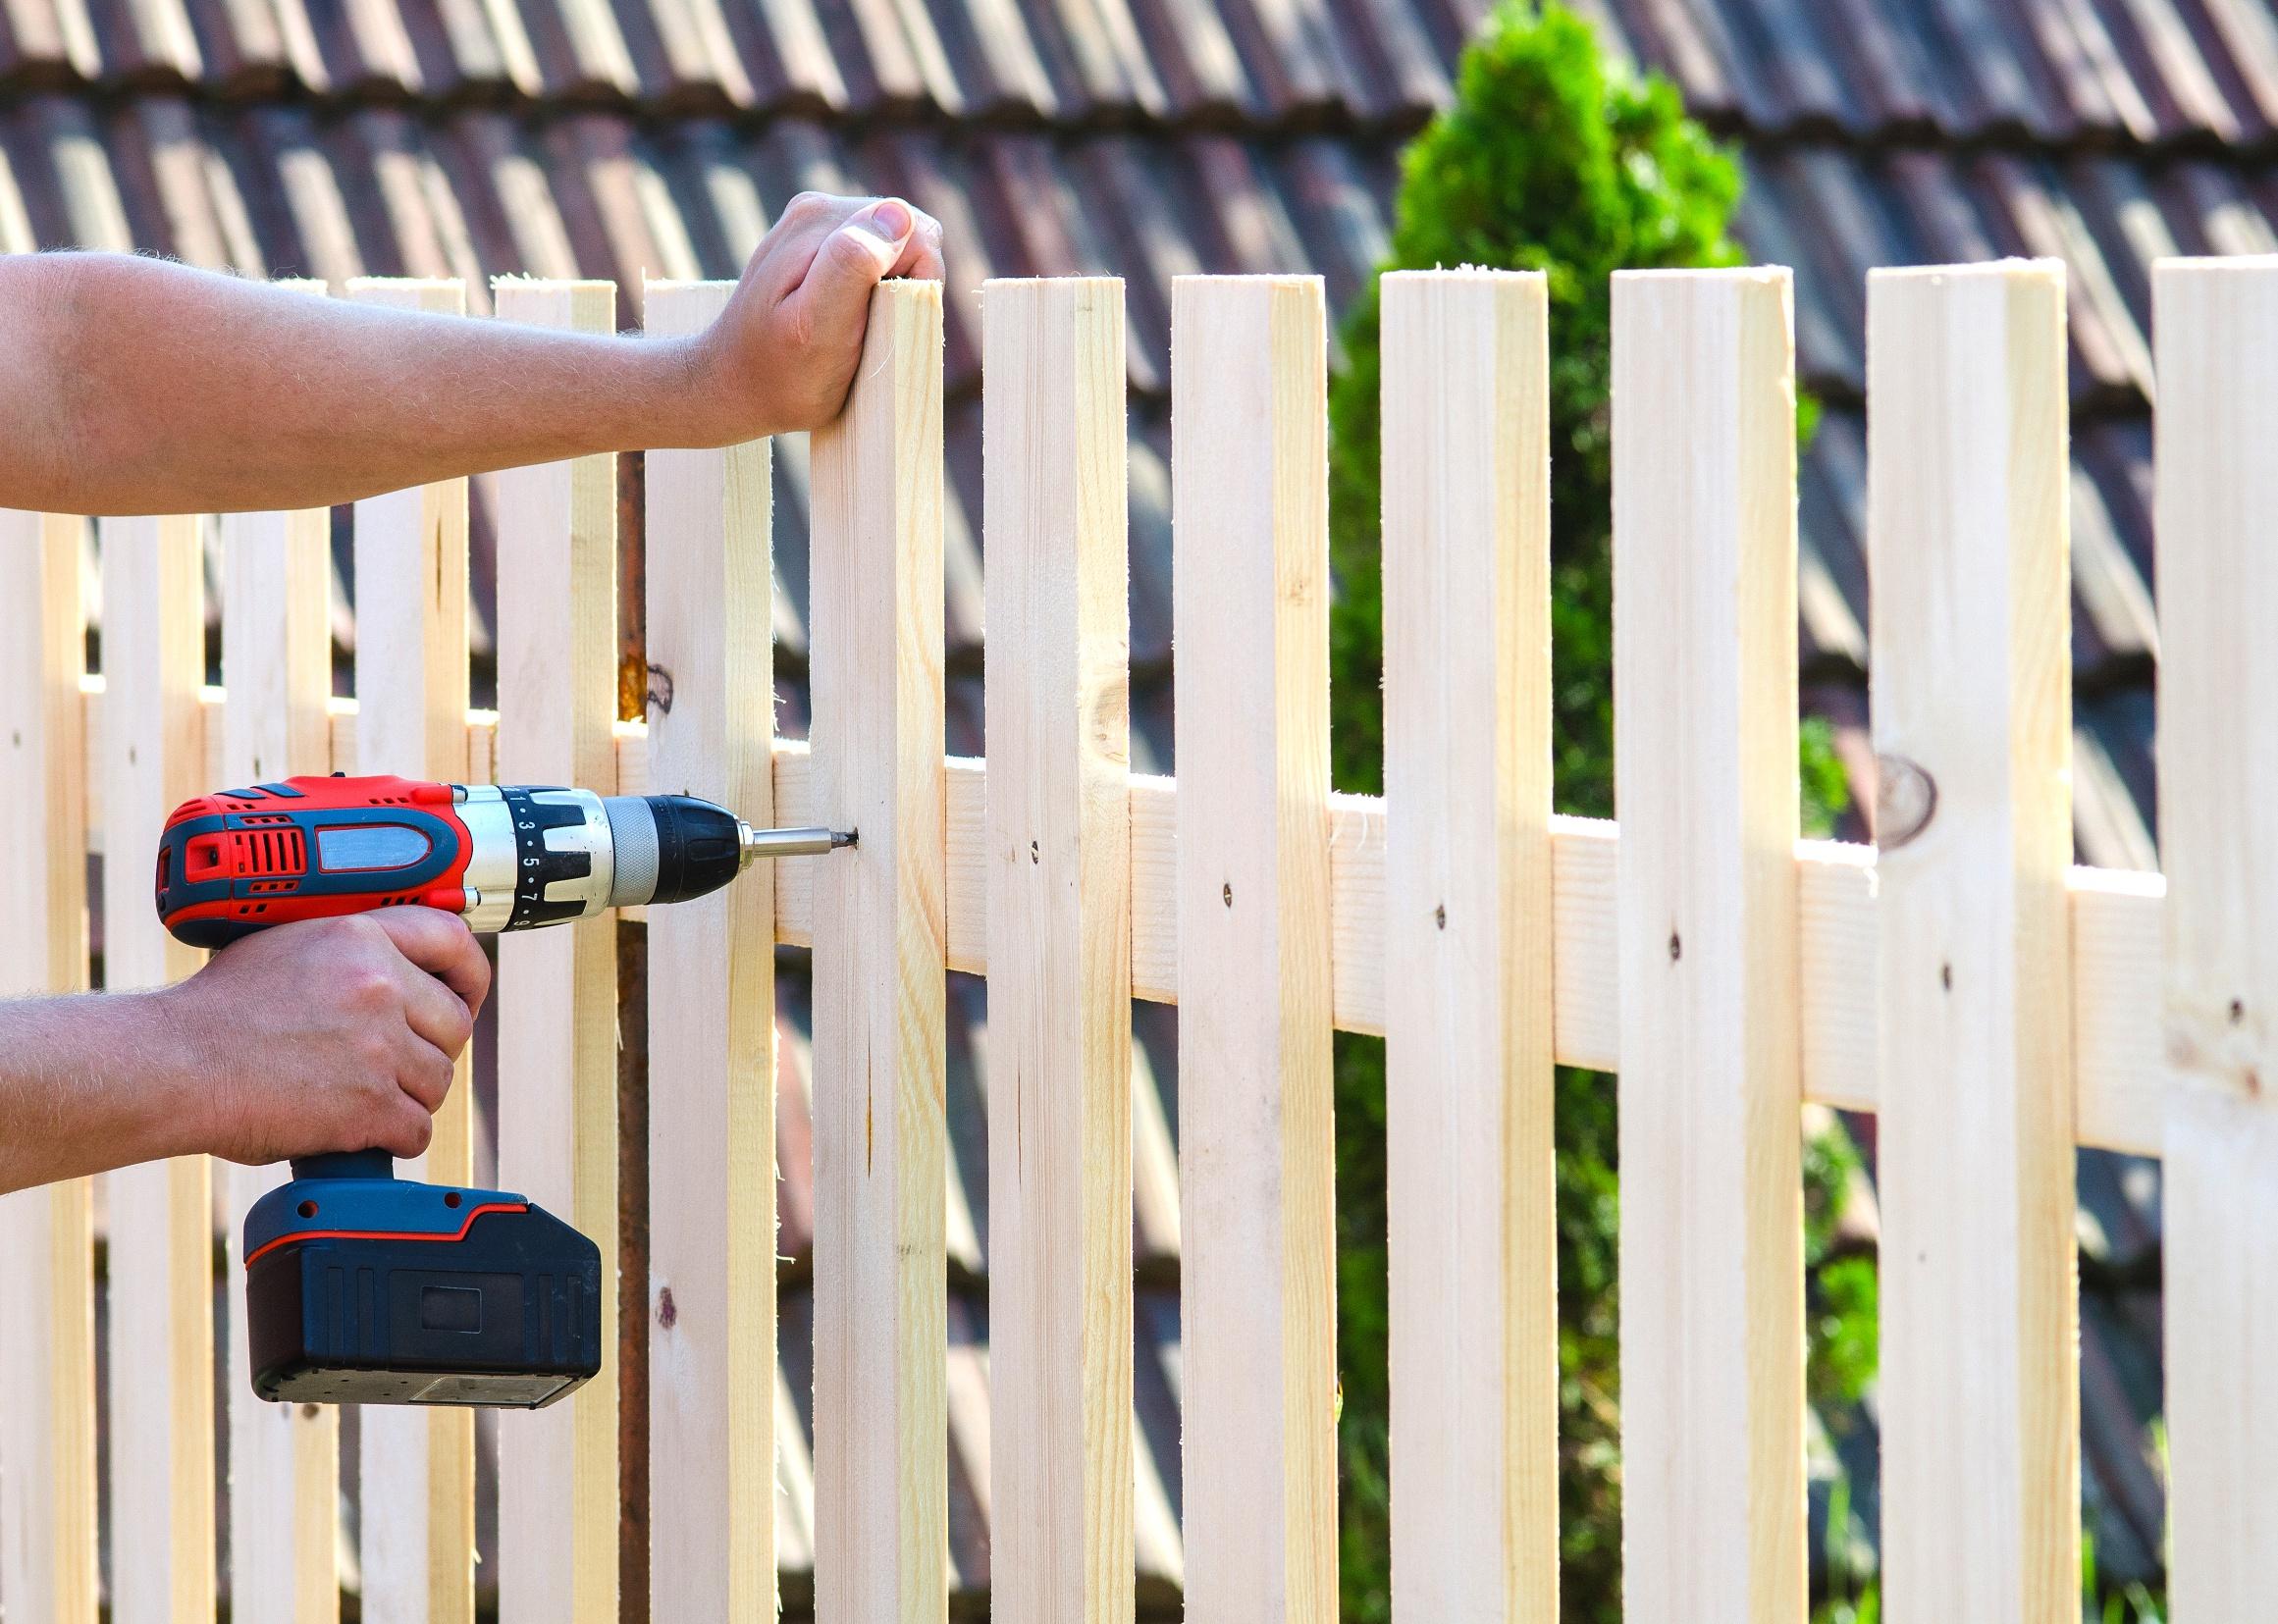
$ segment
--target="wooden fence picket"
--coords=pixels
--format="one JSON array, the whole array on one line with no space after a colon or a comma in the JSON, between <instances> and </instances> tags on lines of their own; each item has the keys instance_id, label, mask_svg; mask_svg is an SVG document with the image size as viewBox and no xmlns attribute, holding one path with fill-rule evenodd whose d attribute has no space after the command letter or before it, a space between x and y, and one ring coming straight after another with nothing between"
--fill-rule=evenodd
<instances>
[{"instance_id":1,"label":"wooden fence picket","mask_svg":"<svg viewBox=\"0 0 2278 1624\"><path fill-rule=\"evenodd\" d=\"M466 480L452 479L359 500L354 513L357 716L353 771L453 781L469 777L465 715L468 700ZM474 1612L474 1436L471 1410L366 1406L360 1413L362 1605L366 1616L393 1624L467 1624ZM462 1054L426 1156L400 1166L402 1175L442 1184L467 1184L472 1179L471 1054ZM349 283L348 297L363 303L440 314L464 314L465 290L462 282L362 279Z\"/></svg>"},{"instance_id":2,"label":"wooden fence picket","mask_svg":"<svg viewBox=\"0 0 2278 1624\"><path fill-rule=\"evenodd\" d=\"M267 1403L252 1391L243 1293L242 1230L252 1203L290 1177L287 1163L261 1167L224 1166L226 1269L222 1292L229 1369L224 1373L229 1449L229 1595L233 1624L331 1624L340 1616L338 1410L331 1406ZM224 517L222 782L239 786L331 770L329 705L332 677L330 513L323 508Z\"/></svg>"},{"instance_id":3,"label":"wooden fence picket","mask_svg":"<svg viewBox=\"0 0 2278 1624\"><path fill-rule=\"evenodd\" d=\"M2268 432L2278 408L2278 260L2163 262L2153 274L2157 370L2157 581L2161 656L2158 707L2160 846L2168 886L2165 942L2166 1035L2176 1082L2168 1097L2162 1180L2172 1616L2183 1624L2247 1624L2270 1614L2269 1553L2278 1547L2278 1407L2269 1400L2278 1336L2278 1117L2267 1089L2278 1027L2278 879L2268 819L2278 776L2278 563L2269 542L2278 490Z\"/></svg>"},{"instance_id":4,"label":"wooden fence picket","mask_svg":"<svg viewBox=\"0 0 2278 1624\"><path fill-rule=\"evenodd\" d=\"M1553 1624L1558 1605L1556 1222L1553 1137L1548 298L1540 274L1435 272L1390 274L1383 282L1385 768L1385 957L1404 968L1385 987L1393 1604L1401 1620L1508 1619Z\"/></svg>"},{"instance_id":5,"label":"wooden fence picket","mask_svg":"<svg viewBox=\"0 0 2278 1624\"><path fill-rule=\"evenodd\" d=\"M98 1525L91 1179L79 1178L0 1196L0 1616L63 1624L93 1624L97 1616ZM18 797L20 821L0 856L0 997L80 991L86 985L86 760L80 681L85 662L80 519L0 510L0 774Z\"/></svg>"},{"instance_id":6,"label":"wooden fence picket","mask_svg":"<svg viewBox=\"0 0 2278 1624\"><path fill-rule=\"evenodd\" d=\"M565 1401L529 1415L504 1417L499 1433L499 1590L502 1624L596 1624L618 1617L617 1104L616 921L606 915L557 928L502 935L498 950L498 1182L572 1223L602 1250L601 1371ZM498 611L498 724L493 776L504 783L613 790L617 673L615 457L607 453L502 472L497 528ZM500 279L493 290L498 319L601 336L616 331L614 284Z\"/></svg>"},{"instance_id":7,"label":"wooden fence picket","mask_svg":"<svg viewBox=\"0 0 2278 1624\"><path fill-rule=\"evenodd\" d=\"M1178 770L1177 875L1186 1598L1190 1618L1302 1624L1332 1616L1338 1607L1335 1320L1328 803L1328 611L1325 322L1319 279L1185 277L1174 284L1172 453Z\"/></svg>"},{"instance_id":8,"label":"wooden fence picket","mask_svg":"<svg viewBox=\"0 0 2278 1624\"><path fill-rule=\"evenodd\" d=\"M1879 1157L1884 1616L1897 1624L1997 1617L2032 1624L2080 1618L2077 1302L2067 873L2071 854L2067 402L2063 270L2055 263L1875 272L1868 300L1873 734L1878 757Z\"/></svg>"},{"instance_id":9,"label":"wooden fence picket","mask_svg":"<svg viewBox=\"0 0 2278 1624\"><path fill-rule=\"evenodd\" d=\"M1128 573L1123 285L1115 280L990 281L983 288L986 619L992 633L985 690L991 773L986 811L990 1056L989 1297L991 1607L1001 1624L1106 1624L1131 1617L1134 1603L1132 1258Z\"/></svg>"},{"instance_id":10,"label":"wooden fence picket","mask_svg":"<svg viewBox=\"0 0 2278 1624\"><path fill-rule=\"evenodd\" d=\"M944 625L941 288L935 283L887 283L874 296L863 355L843 417L813 436L810 579L813 812L819 822L859 832L860 844L818 864L814 882L814 1065L816 1607L819 1624L932 1624L946 1608L946 1078L942 669Z\"/></svg>"},{"instance_id":11,"label":"wooden fence picket","mask_svg":"<svg viewBox=\"0 0 2278 1624\"><path fill-rule=\"evenodd\" d=\"M758 864L724 891L648 915L649 1081L650 1617L769 1624L775 1616L776 1296L774 865ZM650 673L648 791L691 794L727 805L758 827L775 821L770 751L773 711L769 444L762 440L721 450L654 450L646 456L646 645ZM649 334L681 338L702 331L725 305L733 285L649 282L644 294Z\"/></svg>"},{"instance_id":12,"label":"wooden fence picket","mask_svg":"<svg viewBox=\"0 0 2278 1624\"><path fill-rule=\"evenodd\" d=\"M1623 835L1619 872L1621 1428L1624 1474L1623 1595L1628 1616L1799 1624L1806 1613L1800 1043L1794 846L1798 834L1795 410L1789 273L1782 269L1617 274L1614 286L1614 598L1616 805Z\"/></svg>"},{"instance_id":13,"label":"wooden fence picket","mask_svg":"<svg viewBox=\"0 0 2278 1624\"><path fill-rule=\"evenodd\" d=\"M212 1185L209 1159L199 1154L138 1165L107 1174L109 1508L112 1548L142 1553L115 1570L110 1591L111 1616L122 1624L185 1624L211 1614L216 1589ZM99 532L107 724L101 746L105 828L103 983L113 990L162 986L194 972L203 955L174 940L153 911L150 866L167 813L206 788L198 690L203 674L203 585L199 522L191 517L103 519Z\"/></svg>"}]
</instances>

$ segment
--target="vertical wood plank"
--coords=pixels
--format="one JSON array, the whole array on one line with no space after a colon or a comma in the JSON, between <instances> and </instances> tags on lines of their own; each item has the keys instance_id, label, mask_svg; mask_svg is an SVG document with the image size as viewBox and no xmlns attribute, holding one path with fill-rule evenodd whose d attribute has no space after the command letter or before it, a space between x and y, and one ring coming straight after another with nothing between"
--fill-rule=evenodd
<instances>
[{"instance_id":1,"label":"vertical wood plank","mask_svg":"<svg viewBox=\"0 0 2278 1624\"><path fill-rule=\"evenodd\" d=\"M1806 1612L1800 1039L1794 844L1798 835L1795 420L1789 272L1748 271L1616 274L1614 288L1615 607L1616 793L1622 839L1618 880L1620 1238L1624 1604L1630 1616L1799 1624Z\"/></svg>"},{"instance_id":2,"label":"vertical wood plank","mask_svg":"<svg viewBox=\"0 0 2278 1624\"><path fill-rule=\"evenodd\" d=\"M1383 279L1383 488L1386 846L1387 1063L1393 1602L1401 1620L1556 1620L1558 1592L1556 1227L1552 1127L1551 745L1547 301L1540 274L1397 273Z\"/></svg>"},{"instance_id":3,"label":"vertical wood plank","mask_svg":"<svg viewBox=\"0 0 2278 1624\"><path fill-rule=\"evenodd\" d=\"M815 820L859 832L860 845L818 864L814 889L816 1600L819 1624L937 1624L946 1611L946 1388L943 584L940 286L930 283L888 283L875 292L856 382L841 419L812 437L812 772Z\"/></svg>"},{"instance_id":4,"label":"vertical wood plank","mask_svg":"<svg viewBox=\"0 0 2278 1624\"><path fill-rule=\"evenodd\" d=\"M2158 762L2165 901L2166 1030L2176 1080L2167 1106L2163 1190L2172 1607L2179 1624L2246 1624L2270 1612L2269 1553L2278 1546L2278 1409L2268 1399L2278 1336L2278 1116L2266 1092L2278 1027L2278 865L2267 820L2278 770L2278 671L2270 631L2278 604L2278 563L2269 545L2270 514L2278 511L2278 470L2269 453L2268 426L2278 405L2278 259L2169 261L2154 269L2157 362L2157 599L2161 619Z\"/></svg>"},{"instance_id":5,"label":"vertical wood plank","mask_svg":"<svg viewBox=\"0 0 2278 1624\"><path fill-rule=\"evenodd\" d=\"M93 1624L97 1614L97 1518L94 1336L90 1179L79 1179L0 1196L0 1615L65 1624ZM87 982L86 763L79 678L85 664L80 574L81 520L0 509L0 762L20 807L20 821L0 852L0 917L11 923L0 939L0 997L81 991Z\"/></svg>"},{"instance_id":6,"label":"vertical wood plank","mask_svg":"<svg viewBox=\"0 0 2278 1624\"><path fill-rule=\"evenodd\" d=\"M568 1219L603 1250L602 1371L562 1403L509 1421L500 1429L499 1588L502 1624L596 1624L618 1616L619 1519L616 1341L617 1139L616 920L606 915L557 928L506 934L499 939L499 1182ZM499 477L498 709L496 775L501 782L613 790L616 697L615 458L600 455L504 471ZM537 282L507 279L494 285L495 307L501 320L606 336L615 329L615 288L609 282Z\"/></svg>"},{"instance_id":7,"label":"vertical wood plank","mask_svg":"<svg viewBox=\"0 0 2278 1624\"><path fill-rule=\"evenodd\" d=\"M230 1585L232 1619L246 1624L329 1624L339 1618L337 1408L264 1402L252 1392L243 1291L242 1235L245 1214L260 1197L290 1176L285 1163L263 1167L225 1166L227 1270L223 1295L229 1326L229 1369L224 1376L230 1445ZM328 702L331 690L330 514L324 509L227 516L223 521L223 780L234 785L331 770Z\"/></svg>"},{"instance_id":8,"label":"vertical wood plank","mask_svg":"<svg viewBox=\"0 0 2278 1624\"><path fill-rule=\"evenodd\" d=\"M775 1615L775 1489L774 864L757 864L724 891L649 914L649 1280L651 1617L770 1624ZM769 444L762 440L722 450L653 450L646 459L647 657L653 668L648 791L693 794L729 806L756 827L772 824L772 655ZM649 283L644 311L651 334L679 337L701 332L725 305L732 285Z\"/></svg>"},{"instance_id":9,"label":"vertical wood plank","mask_svg":"<svg viewBox=\"0 0 2278 1624\"><path fill-rule=\"evenodd\" d=\"M213 1324L211 1275L213 1210L208 1157L189 1155L107 1174L110 1547L132 1555L115 1564L109 1599L118 1624L208 1619L215 1598ZM199 689L204 673L201 553L198 521L191 517L105 519L100 531L105 725L102 744L104 984L112 990L158 987L194 972L203 955L172 939L154 914L149 865L168 812L206 787Z\"/></svg>"},{"instance_id":10,"label":"vertical wood plank","mask_svg":"<svg viewBox=\"0 0 2278 1624\"><path fill-rule=\"evenodd\" d=\"M352 770L458 782L467 777L467 498L464 478L369 498L355 504L355 687L359 702ZM362 1569L364 1612L395 1624L464 1624L473 1617L473 1424L470 1410L371 1406L360 1412ZM406 1177L464 1185L472 1177L471 1051L460 1060L426 1156L401 1168ZM347 296L360 302L434 314L464 315L465 291L462 282L361 279L350 282Z\"/></svg>"},{"instance_id":11,"label":"vertical wood plank","mask_svg":"<svg viewBox=\"0 0 2278 1624\"><path fill-rule=\"evenodd\" d=\"M1177 630L1178 895L1185 1436L1184 1500L1189 1616L1199 1620L1310 1624L1337 1611L1336 1398L1329 880L1327 859L1328 711L1324 297L1318 278L1193 278L1175 283L1173 347L1174 613Z\"/></svg>"},{"instance_id":12,"label":"vertical wood plank","mask_svg":"<svg viewBox=\"0 0 2278 1624\"><path fill-rule=\"evenodd\" d=\"M986 837L991 1102L989 1128L991 1609L1000 1624L1104 1624L1131 1618L1134 1602L1133 1456L1128 568L1123 286L1119 280L991 281L983 286L987 783Z\"/></svg>"},{"instance_id":13,"label":"vertical wood plank","mask_svg":"<svg viewBox=\"0 0 2278 1624\"><path fill-rule=\"evenodd\" d=\"M2080 1616L2077 1309L2068 921L2070 695L2064 282L2060 264L2012 264L1875 273L1869 288L1873 737L1882 769L1878 872L1879 1055L1884 1606L1894 1624L1998 1617L2033 1624Z\"/></svg>"}]
</instances>

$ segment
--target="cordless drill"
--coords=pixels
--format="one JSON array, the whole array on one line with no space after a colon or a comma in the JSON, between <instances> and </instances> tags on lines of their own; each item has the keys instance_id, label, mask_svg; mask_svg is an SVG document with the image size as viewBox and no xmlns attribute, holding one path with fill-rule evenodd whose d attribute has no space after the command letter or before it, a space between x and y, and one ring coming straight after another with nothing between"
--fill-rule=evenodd
<instances>
[{"instance_id":1,"label":"cordless drill","mask_svg":"<svg viewBox=\"0 0 2278 1624\"><path fill-rule=\"evenodd\" d=\"M525 929L593 917L612 908L679 902L720 889L756 858L822 854L854 840L824 828L755 830L721 807L686 796L605 797L580 789L454 784L340 775L296 778L218 792L184 804L167 819L156 862L156 901L163 923L182 942L214 949L271 925L414 904L456 914L476 932ZM603 1275L596 1244L517 1193L431 1185L397 1178L385 1150L294 1158L291 1180L263 1196L247 1214L243 1241L253 1389L272 1401L544 1407L599 1372Z\"/></svg>"}]
</instances>

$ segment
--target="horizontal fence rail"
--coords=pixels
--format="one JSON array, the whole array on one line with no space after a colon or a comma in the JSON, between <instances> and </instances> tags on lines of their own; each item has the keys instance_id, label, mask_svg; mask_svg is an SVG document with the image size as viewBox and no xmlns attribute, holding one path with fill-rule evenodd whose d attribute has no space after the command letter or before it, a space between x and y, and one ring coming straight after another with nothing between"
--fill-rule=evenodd
<instances>
[{"instance_id":1,"label":"horizontal fence rail","mask_svg":"<svg viewBox=\"0 0 2278 1624\"><path fill-rule=\"evenodd\" d=\"M0 860L0 993L81 987L98 917L109 986L159 985L196 966L151 919L144 863L168 808L212 784L332 768L707 795L759 823L857 826L853 853L783 864L646 920L647 1029L620 1028L616 926L596 921L502 945L496 1121L477 1119L464 1064L426 1174L465 1182L487 1132L503 1174L615 1252L626 1133L647 1171L644 1272L621 1294L648 1413L614 1363L564 1406L499 1420L498 1607L512 1624L619 1615L626 1506L646 1512L649 1617L772 1618L778 1558L811 1536L820 1620L940 1620L949 1595L945 969L990 978L990 1582L996 1615L1028 1624L1126 1619L1135 1606L1130 998L1180 1004L1184 1585L1191 1617L1312 1622L1335 1611L1338 1527L1333 1028L1387 1037L1394 1608L1403 1621L1554 1616L1559 1541L1552 1068L1615 1071L1621 1108L1625 1586L1633 1619L1806 1617L1800 1132L1806 1101L1880 1115L1886 1617L2070 1619L2080 1584L2073 1147L2166 1157L2174 1597L2185 1620L2257 1618L2278 1519L2272 1056L2278 877L2262 812L2278 789L2278 567L2269 562L2278 260L2166 263L2157 272L2163 876L2070 867L2064 282L2051 263L1878 273L1867 293L1880 849L1797 838L1795 401L1789 278L1777 269L1619 275L1613 297L1616 823L1552 813L1547 296L1533 274L1402 273L1384 282L1386 795L1329 792L1326 310L1311 279L1183 278L1172 324L1178 778L1130 772L1123 289L1113 281L990 282L984 290L987 762L943 754L941 289L883 288L846 415L813 440L813 741L774 738L768 446L654 452L644 467L647 656L674 697L643 722L615 721L615 464L601 457L503 477L498 710L468 709L465 482L373 497L355 509L356 700L330 699L324 514L235 515L222 525L222 687L201 689L198 521L101 520L103 673L85 672L80 522L0 512L0 755L27 816ZM280 1176L188 1159L0 1197L0 1609L10 1621L174 1620L337 1620L340 1417L250 1399L236 1277L209 1290L214 1236ZM359 1420L362 1617L465 1624L476 1608L474 1429L465 1412L367 1409ZM774 947L813 950L816 1343L812 1461L776 1393ZM503 317L605 333L617 319L609 285L503 282ZM657 283L640 289L652 333L700 332L726 287ZM362 282L349 299L455 312L457 283ZM646 1145L617 1116L620 1046L647 1059ZM110 1339L106 1503L97 1504L97 1305ZM814 1523L777 1551L778 1486L799 1480ZM215 1452L227 1448L228 1550L216 1568Z\"/></svg>"}]
</instances>

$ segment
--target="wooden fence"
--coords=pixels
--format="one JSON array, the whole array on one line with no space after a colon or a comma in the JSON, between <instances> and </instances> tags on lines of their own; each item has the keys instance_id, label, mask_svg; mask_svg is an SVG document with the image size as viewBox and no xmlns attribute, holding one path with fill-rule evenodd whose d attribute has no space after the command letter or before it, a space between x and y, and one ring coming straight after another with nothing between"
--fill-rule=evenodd
<instances>
[{"instance_id":1,"label":"wooden fence","mask_svg":"<svg viewBox=\"0 0 2278 1624\"><path fill-rule=\"evenodd\" d=\"M846 416L813 441L812 743L772 740L768 447L652 454L646 466L647 639L674 696L642 726L613 725L614 494L609 458L514 472L501 500L497 714L468 713L463 483L370 498L355 513L356 704L328 703L325 521L304 512L225 521L224 692L201 691L199 528L189 519L103 520L103 675L83 673L78 523L0 514L0 760L23 819L0 849L0 986L31 992L85 984L88 910L101 909L111 985L155 984L194 967L152 919L145 856L170 806L210 784L339 767L694 791L767 821L859 826L853 853L788 864L649 920L650 1618L767 1620L774 1592L773 944L811 946L814 980L816 1608L831 1624L940 1620L945 1609L944 966L989 975L993 1609L1016 1624L1123 1619L1133 1612L1130 997L1180 1003L1185 1575L1188 1616L1220 1624L1329 1619L1337 1594L1331 1027L1388 1036L1394 1604L1409 1622L1556 1617L1553 1064L1619 1073L1625 1586L1632 1619L1799 1621L1807 1611L1799 1114L1806 1099L1881 1115L1884 1598L1901 1624L2079 1616L2074 1145L2164 1156L2173 1599L2182 1624L2265 1617L2278 1517L2278 1111L2262 1093L2278 1032L2278 261L2188 261L2157 270L2161 839L2168 876L2070 868L2066 350L2062 269L2040 263L1878 273L1869 288L1874 700L1883 850L1797 840L1794 394L1789 280L1781 269L1623 275L1614 302L1617 826L1552 812L1546 300L1539 277L1462 272L1384 284L1386 798L1329 793L1323 291L1311 279L1186 279L1174 295L1177 782L1128 773L1123 289L1113 281L994 282L984 289L987 762L943 759L940 292L885 288ZM84 1180L0 1200L0 1594L8 1622L93 1619L100 1518L119 1624L207 1618L216 1593L214 1456L227 1425L234 1618L333 1618L336 1416L259 1405L235 1368L216 1417L211 1235L277 1176L188 1161L108 1175L109 1502L97 1506L92 1193ZM613 1245L617 1127L614 933L605 921L504 941L500 978L500 1176ZM562 1407L502 1418L498 1594L508 1624L615 1616L619 1388L609 1371ZM471 1423L464 1412L364 1411L361 1424L362 1616L392 1624L462 1624L473 1608ZM598 331L611 319L606 285L503 283L501 316ZM658 283L645 291L652 331L700 327L725 289ZM469 1178L468 1087L441 1118L426 1176ZM457 285L375 282L349 298L457 310ZM89 841L119 859L84 896Z\"/></svg>"}]
</instances>

